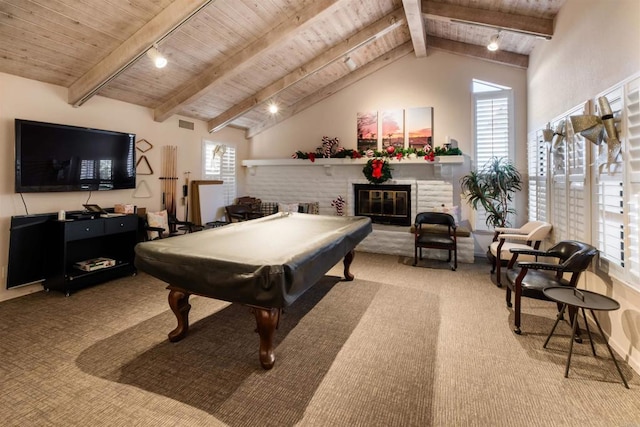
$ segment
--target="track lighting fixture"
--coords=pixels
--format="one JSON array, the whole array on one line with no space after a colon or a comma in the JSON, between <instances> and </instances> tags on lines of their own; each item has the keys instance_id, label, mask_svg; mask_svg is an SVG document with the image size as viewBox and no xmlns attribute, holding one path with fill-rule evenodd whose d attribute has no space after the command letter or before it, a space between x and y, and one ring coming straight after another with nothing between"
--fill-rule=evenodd
<instances>
[{"instance_id":1,"label":"track lighting fixture","mask_svg":"<svg viewBox=\"0 0 640 427\"><path fill-rule=\"evenodd\" d=\"M498 33L492 36L489 41L487 48L490 51L497 51L499 48L499 43L500 31L498 31Z\"/></svg>"},{"instance_id":2,"label":"track lighting fixture","mask_svg":"<svg viewBox=\"0 0 640 427\"><path fill-rule=\"evenodd\" d=\"M357 67L357 65L350 57L346 57L344 61L345 65L348 67L350 71L354 71Z\"/></svg>"},{"instance_id":3,"label":"track lighting fixture","mask_svg":"<svg viewBox=\"0 0 640 427\"><path fill-rule=\"evenodd\" d=\"M157 45L154 44L147 52L147 56L152 59L152 60L157 68L162 68L166 66L168 61L167 60L157 49Z\"/></svg>"}]
</instances>

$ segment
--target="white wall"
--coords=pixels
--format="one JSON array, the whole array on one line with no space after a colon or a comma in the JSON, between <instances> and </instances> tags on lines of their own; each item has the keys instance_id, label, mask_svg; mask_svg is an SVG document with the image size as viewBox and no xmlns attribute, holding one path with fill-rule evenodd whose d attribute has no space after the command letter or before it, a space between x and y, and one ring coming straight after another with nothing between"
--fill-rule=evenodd
<instances>
[{"instance_id":1,"label":"white wall","mask_svg":"<svg viewBox=\"0 0 640 427\"><path fill-rule=\"evenodd\" d=\"M528 129L533 130L542 128L549 120L582 103L640 70L640 0L567 0L556 19L553 39L539 44L530 56L528 72Z\"/></svg>"},{"instance_id":2,"label":"white wall","mask_svg":"<svg viewBox=\"0 0 640 427\"><path fill-rule=\"evenodd\" d=\"M541 128L550 120L577 105L595 97L599 93L640 71L640 0L603 1L599 0L567 0L556 20L554 38L536 48L530 59L528 74L529 109L528 122L530 131ZM588 272L583 285L588 289L608 295L617 300L622 306L619 310L598 316L606 333L610 335L610 343L618 353L622 355L636 371L640 372L640 292L603 273L598 275Z\"/></svg>"},{"instance_id":3,"label":"white wall","mask_svg":"<svg viewBox=\"0 0 640 427\"><path fill-rule=\"evenodd\" d=\"M195 123L195 131L178 128L178 117L174 116L162 123L153 122L152 110L142 107L97 96L92 98L83 107L75 108L67 104L67 89L57 86L0 73L0 263L2 270L0 285L0 301L43 289L38 285L9 290L5 290L8 253L10 216L27 214L20 195L14 193L14 119L18 118L135 133L138 139L145 139L153 144L154 148L145 153L153 170L153 175L138 176L138 181L144 178L151 190L152 198L133 198L133 190L92 192L90 201L105 207L112 207L116 203L131 203L149 210L158 210L161 206L160 176L161 170L161 152L163 146L174 145L178 147L178 170L179 184L183 184L184 172L191 171L191 179L199 179L201 175L201 143L203 139L232 143L239 148L239 158L245 158L248 148L243 131L229 128L212 135L207 132L205 123L187 118L182 118ZM80 210L89 196L89 192L67 192L63 193L27 193L23 194L29 214L56 212L60 210ZM179 204L177 210L178 217L184 217L184 208Z\"/></svg>"}]
</instances>

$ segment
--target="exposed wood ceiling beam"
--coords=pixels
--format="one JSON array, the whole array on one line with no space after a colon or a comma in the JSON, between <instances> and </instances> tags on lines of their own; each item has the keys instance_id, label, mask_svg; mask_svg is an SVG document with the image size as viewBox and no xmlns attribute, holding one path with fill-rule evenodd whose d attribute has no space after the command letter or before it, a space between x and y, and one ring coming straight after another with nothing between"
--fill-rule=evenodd
<instances>
[{"instance_id":1,"label":"exposed wood ceiling beam","mask_svg":"<svg viewBox=\"0 0 640 427\"><path fill-rule=\"evenodd\" d=\"M465 7L452 4L435 2L426 0L422 0L422 8L423 12L427 17L437 19L446 19L450 21L494 27L500 29L508 30L521 33L544 37L550 39L553 34L553 19L538 18L522 15L513 14L474 8Z\"/></svg>"},{"instance_id":2,"label":"exposed wood ceiling beam","mask_svg":"<svg viewBox=\"0 0 640 427\"><path fill-rule=\"evenodd\" d=\"M465 56L478 58L502 64L527 69L529 56L505 51L500 51L490 52L485 47L451 40L429 36L428 39L430 48L442 50L452 53L459 54Z\"/></svg>"},{"instance_id":3,"label":"exposed wood ceiling beam","mask_svg":"<svg viewBox=\"0 0 640 427\"><path fill-rule=\"evenodd\" d=\"M405 56L413 51L412 43L409 41L384 54L352 72L299 101L293 105L282 110L278 115L277 119L263 123L248 130L246 134L246 138L251 138L269 128L295 115L317 103L331 96L341 90L351 85L386 66Z\"/></svg>"},{"instance_id":4,"label":"exposed wood ceiling beam","mask_svg":"<svg viewBox=\"0 0 640 427\"><path fill-rule=\"evenodd\" d=\"M423 13L422 12L422 0L402 0L403 5L416 57L426 57L427 53L427 47L426 32Z\"/></svg>"},{"instance_id":5,"label":"exposed wood ceiling beam","mask_svg":"<svg viewBox=\"0 0 640 427\"><path fill-rule=\"evenodd\" d=\"M340 0L317 0L309 6L302 9L296 16L285 19L282 23L262 37L221 64L210 68L191 80L172 95L162 104L154 110L154 120L161 122L177 112L184 104L197 99L209 90L219 81L234 75L236 69L265 51L291 37L304 28L333 10L339 5Z\"/></svg>"},{"instance_id":6,"label":"exposed wood ceiling beam","mask_svg":"<svg viewBox=\"0 0 640 427\"><path fill-rule=\"evenodd\" d=\"M80 106L144 54L154 44L179 27L213 0L176 0L168 6L108 55L75 81L68 89L68 102L74 106Z\"/></svg>"},{"instance_id":7,"label":"exposed wood ceiling beam","mask_svg":"<svg viewBox=\"0 0 640 427\"><path fill-rule=\"evenodd\" d=\"M292 72L276 81L253 95L245 99L219 115L208 122L208 128L210 132L218 131L237 118L291 86L313 74L330 64L342 58L349 53L396 28L405 22L403 8L399 8L357 33L334 46Z\"/></svg>"}]
</instances>

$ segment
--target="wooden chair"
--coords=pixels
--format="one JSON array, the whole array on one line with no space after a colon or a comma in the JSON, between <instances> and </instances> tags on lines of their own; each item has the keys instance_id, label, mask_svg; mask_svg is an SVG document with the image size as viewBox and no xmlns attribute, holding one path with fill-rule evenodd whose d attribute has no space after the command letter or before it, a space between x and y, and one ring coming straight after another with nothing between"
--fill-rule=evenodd
<instances>
[{"instance_id":1,"label":"wooden chair","mask_svg":"<svg viewBox=\"0 0 640 427\"><path fill-rule=\"evenodd\" d=\"M512 228L496 227L493 241L490 245L487 252L487 257L492 265L491 274L497 271L496 279L498 288L502 286L502 282L501 267L506 266L512 255L510 249L539 249L541 242L546 239L552 229L552 224L540 221L531 221L519 228ZM521 261L525 260L521 258Z\"/></svg>"},{"instance_id":2,"label":"wooden chair","mask_svg":"<svg viewBox=\"0 0 640 427\"><path fill-rule=\"evenodd\" d=\"M565 286L576 287L581 273L587 269L598 250L592 246L578 241L567 240L559 242L547 251L528 249L511 249L512 257L508 264L506 276L507 280L506 301L508 307L512 307L511 300L512 291L515 296L514 318L515 330L517 334L521 334L521 298L525 297L543 300L550 300L542 293L545 288L555 286ZM518 255L531 255L540 258L546 258L547 262L518 262ZM566 272L569 276L568 280L563 277Z\"/></svg>"},{"instance_id":3,"label":"wooden chair","mask_svg":"<svg viewBox=\"0 0 640 427\"><path fill-rule=\"evenodd\" d=\"M433 212L424 212L416 215L414 226L414 259L413 266L417 265L418 259L422 260L422 249L426 248L447 250L449 254L447 262L451 262L452 254L453 253L454 262L451 268L454 272L457 268L457 241L455 220L452 215L447 213Z\"/></svg>"},{"instance_id":4,"label":"wooden chair","mask_svg":"<svg viewBox=\"0 0 640 427\"><path fill-rule=\"evenodd\" d=\"M231 223L245 221L261 217L263 216L261 212L255 212L251 206L246 204L237 204L225 206L226 217L227 223Z\"/></svg>"},{"instance_id":5,"label":"wooden chair","mask_svg":"<svg viewBox=\"0 0 640 427\"><path fill-rule=\"evenodd\" d=\"M177 235L189 233L202 230L204 228L189 221L183 221L179 220L173 215L169 214L165 211L148 213L144 210L138 212L140 227L142 231L142 240L154 240L171 237Z\"/></svg>"}]
</instances>

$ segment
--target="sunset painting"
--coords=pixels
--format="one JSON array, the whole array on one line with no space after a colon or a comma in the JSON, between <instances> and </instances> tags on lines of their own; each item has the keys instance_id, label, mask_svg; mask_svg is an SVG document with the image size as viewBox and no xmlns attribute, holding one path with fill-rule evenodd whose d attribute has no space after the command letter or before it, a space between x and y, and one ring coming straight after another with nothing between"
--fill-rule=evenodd
<instances>
[{"instance_id":1,"label":"sunset painting","mask_svg":"<svg viewBox=\"0 0 640 427\"><path fill-rule=\"evenodd\" d=\"M382 144L383 148L389 147L389 146L404 147L404 130L403 109L398 109L396 110L386 110L381 112L382 120Z\"/></svg>"},{"instance_id":2,"label":"sunset painting","mask_svg":"<svg viewBox=\"0 0 640 427\"><path fill-rule=\"evenodd\" d=\"M422 149L425 145L429 145L433 146L433 109L430 107L421 107L417 108L410 108L406 110L406 121L409 143L410 148Z\"/></svg>"},{"instance_id":3,"label":"sunset painting","mask_svg":"<svg viewBox=\"0 0 640 427\"><path fill-rule=\"evenodd\" d=\"M357 113L357 149L359 150L377 149L378 131L378 120L377 111L372 111L374 112Z\"/></svg>"}]
</instances>

